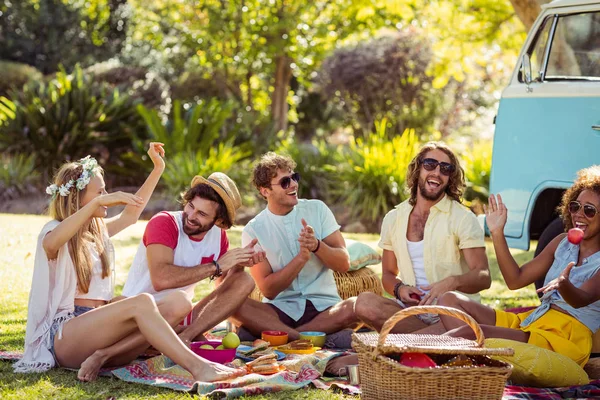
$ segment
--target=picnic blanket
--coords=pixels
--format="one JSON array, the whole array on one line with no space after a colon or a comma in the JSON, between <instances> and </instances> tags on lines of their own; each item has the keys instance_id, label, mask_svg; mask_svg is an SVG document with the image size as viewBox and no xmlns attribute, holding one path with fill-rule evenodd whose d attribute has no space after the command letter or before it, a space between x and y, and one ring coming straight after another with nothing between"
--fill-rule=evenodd
<instances>
[{"instance_id":1,"label":"picnic blanket","mask_svg":"<svg viewBox=\"0 0 600 400\"><path fill-rule=\"evenodd\" d=\"M289 355L279 363L286 367L285 371L269 376L251 374L223 382L206 383L202 382L193 382L189 373L174 363L166 356L159 356L143 361L138 361L133 364L112 371L113 375L125 381L144 384L215 397L229 399L256 394L261 394L300 389L309 386L321 389L338 389L347 394L356 395L360 394L360 389L356 386L349 385L344 379L321 379L328 361L344 353L329 351L320 351L310 355Z\"/></svg>"},{"instance_id":2,"label":"picnic blanket","mask_svg":"<svg viewBox=\"0 0 600 400\"><path fill-rule=\"evenodd\" d=\"M233 398L243 395L260 394L285 390L291 390L307 387L312 387L320 389L339 389L347 394L356 395L360 394L360 388L349 385L344 379L336 378L323 378L321 369L323 358L316 360L316 366L311 363L302 365L298 372L287 371L271 376L264 376L253 374L230 381L217 383L195 383L191 381L189 373L172 363L167 357L159 356L143 361L139 361L122 368L112 370L112 375L125 381L163 387L178 391L202 394L208 394ZM600 398L600 380L595 380L586 385L558 388L535 388L512 385L506 385L502 400L544 400ZM15 361L22 357L22 352L0 350L0 360ZM281 363L291 361L291 369L295 368L302 363L296 358Z\"/></svg>"}]
</instances>

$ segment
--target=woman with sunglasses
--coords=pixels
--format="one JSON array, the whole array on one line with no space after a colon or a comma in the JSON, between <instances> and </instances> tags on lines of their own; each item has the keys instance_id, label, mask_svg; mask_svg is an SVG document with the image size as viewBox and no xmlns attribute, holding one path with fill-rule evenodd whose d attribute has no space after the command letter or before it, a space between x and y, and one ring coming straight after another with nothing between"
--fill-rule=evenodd
<instances>
[{"instance_id":1,"label":"woman with sunglasses","mask_svg":"<svg viewBox=\"0 0 600 400\"><path fill-rule=\"evenodd\" d=\"M584 232L582 241L578 244L570 243L566 233L559 235L534 259L520 267L510 253L503 231L507 220L507 209L500 196L491 195L486 208L486 222L492 237L495 251L500 269L508 287L513 290L522 288L541 278L545 278L545 286L538 290L543 293L540 306L528 312L516 314L494 309L465 300L449 293L441 298L440 304L464 310L481 324L486 337L505 338L532 344L561 353L584 367L589 358L592 345L592 336L600 327L600 268L600 217L597 212L600 207L600 165L580 170L574 185L565 192L559 209L566 229L579 228ZM451 336L472 337L472 332L455 319L442 317L442 322Z\"/></svg>"}]
</instances>

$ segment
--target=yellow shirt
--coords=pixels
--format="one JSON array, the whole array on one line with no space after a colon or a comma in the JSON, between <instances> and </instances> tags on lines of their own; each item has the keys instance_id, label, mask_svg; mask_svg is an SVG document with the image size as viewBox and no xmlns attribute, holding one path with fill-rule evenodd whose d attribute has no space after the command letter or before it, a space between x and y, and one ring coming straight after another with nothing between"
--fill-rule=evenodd
<instances>
[{"instance_id":1,"label":"yellow shirt","mask_svg":"<svg viewBox=\"0 0 600 400\"><path fill-rule=\"evenodd\" d=\"M467 208L446 196L431 208L424 230L424 265L425 273L431 285L447 277L461 275L470 271L461 249L485 247L484 234L475 215ZM409 285L415 285L416 279L408 249L406 237L409 217L413 208L407 200L403 202L387 213L383 220L379 245L382 249L394 252L397 260L400 280ZM474 300L480 301L480 294L464 294Z\"/></svg>"}]
</instances>

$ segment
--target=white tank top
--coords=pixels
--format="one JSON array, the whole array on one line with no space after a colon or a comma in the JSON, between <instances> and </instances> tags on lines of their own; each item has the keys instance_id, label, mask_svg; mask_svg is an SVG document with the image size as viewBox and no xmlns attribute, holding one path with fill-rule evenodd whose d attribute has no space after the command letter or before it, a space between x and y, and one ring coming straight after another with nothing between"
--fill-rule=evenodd
<instances>
[{"instance_id":1,"label":"white tank top","mask_svg":"<svg viewBox=\"0 0 600 400\"><path fill-rule=\"evenodd\" d=\"M215 225L210 229L201 241L195 241L190 239L183 229L182 212L170 212L176 221L178 232L178 239L176 248L174 250L174 257L173 264L182 267L194 267L202 263L203 259L217 260L221 251L221 229ZM180 288L167 289L157 292L152 285L148 264L146 251L146 247L142 241L134 258L127 280L123 289L123 295L128 297L143 293L151 293L157 301L173 290L185 290L191 300L194 296L194 290L196 283Z\"/></svg>"},{"instance_id":2,"label":"white tank top","mask_svg":"<svg viewBox=\"0 0 600 400\"><path fill-rule=\"evenodd\" d=\"M424 240L417 242L412 242L407 240L408 249L409 255L411 259L416 280L416 286L419 288L426 285L429 285L429 283L425 273L424 264Z\"/></svg>"},{"instance_id":3,"label":"white tank top","mask_svg":"<svg viewBox=\"0 0 600 400\"><path fill-rule=\"evenodd\" d=\"M89 286L88 293L81 293L78 288L76 290L75 299L87 299L108 301L113 298L114 288L115 270L113 258L111 257L112 251L112 245L109 239L106 250L109 254L109 273L106 278L102 278L102 263L99 255L97 251L96 246L92 245L88 246L92 261L92 275Z\"/></svg>"}]
</instances>

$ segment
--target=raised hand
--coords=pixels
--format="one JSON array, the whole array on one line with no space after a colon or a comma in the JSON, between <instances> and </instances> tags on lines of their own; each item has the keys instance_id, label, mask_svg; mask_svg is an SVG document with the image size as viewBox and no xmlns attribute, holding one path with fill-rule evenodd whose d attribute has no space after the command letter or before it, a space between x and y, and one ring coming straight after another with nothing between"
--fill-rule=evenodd
<instances>
[{"instance_id":1,"label":"raised hand","mask_svg":"<svg viewBox=\"0 0 600 400\"><path fill-rule=\"evenodd\" d=\"M304 247L311 252L315 250L318 245L318 241L314 233L314 229L309 225L307 223L303 218L301 220L303 227L299 235L298 241L299 241L301 248Z\"/></svg>"},{"instance_id":2,"label":"raised hand","mask_svg":"<svg viewBox=\"0 0 600 400\"><path fill-rule=\"evenodd\" d=\"M155 168L159 168L163 171L165 167L165 163L164 158L165 157L164 144L159 142L151 142L147 153L152 161Z\"/></svg>"},{"instance_id":3,"label":"raised hand","mask_svg":"<svg viewBox=\"0 0 600 400\"><path fill-rule=\"evenodd\" d=\"M575 262L570 262L567 266L561 273L558 277L549 282L548 284L538 289L537 292L545 294L551 291L558 290L569 281L569 276L571 269L575 266Z\"/></svg>"},{"instance_id":4,"label":"raised hand","mask_svg":"<svg viewBox=\"0 0 600 400\"><path fill-rule=\"evenodd\" d=\"M144 200L139 196L129 193L119 191L108 194L104 194L97 197L95 199L98 203L99 206L106 207L110 207L120 205L130 205L138 207L144 205Z\"/></svg>"},{"instance_id":5,"label":"raised hand","mask_svg":"<svg viewBox=\"0 0 600 400\"><path fill-rule=\"evenodd\" d=\"M492 235L497 234L502 234L507 220L507 209L502 200L501 196L498 193L497 198L492 194L491 194L488 200L488 206L484 205L484 209L486 217L486 223L489 230Z\"/></svg>"}]
</instances>

